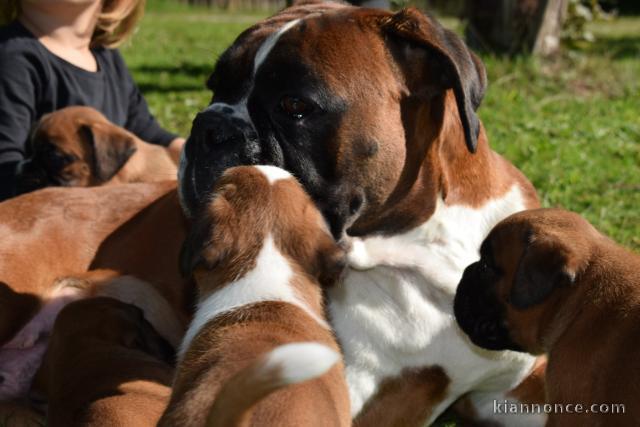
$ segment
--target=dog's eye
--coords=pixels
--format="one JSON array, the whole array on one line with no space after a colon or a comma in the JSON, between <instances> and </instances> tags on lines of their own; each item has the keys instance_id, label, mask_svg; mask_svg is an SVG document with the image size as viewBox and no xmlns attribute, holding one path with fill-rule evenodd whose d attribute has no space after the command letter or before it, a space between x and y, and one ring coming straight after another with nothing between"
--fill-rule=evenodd
<instances>
[{"instance_id":1,"label":"dog's eye","mask_svg":"<svg viewBox=\"0 0 640 427\"><path fill-rule=\"evenodd\" d=\"M284 113L297 120L299 120L303 118L310 113L313 109L310 103L300 98L289 96L284 96L280 102L280 108Z\"/></svg>"}]
</instances>

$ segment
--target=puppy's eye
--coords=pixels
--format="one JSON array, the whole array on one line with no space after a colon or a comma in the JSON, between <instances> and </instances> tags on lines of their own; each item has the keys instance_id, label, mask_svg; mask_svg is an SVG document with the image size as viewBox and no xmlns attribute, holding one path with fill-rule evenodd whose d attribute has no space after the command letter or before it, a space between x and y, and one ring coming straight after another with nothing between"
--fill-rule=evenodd
<instances>
[{"instance_id":1,"label":"puppy's eye","mask_svg":"<svg viewBox=\"0 0 640 427\"><path fill-rule=\"evenodd\" d=\"M292 118L298 120L303 118L310 113L313 109L312 105L309 102L297 97L290 96L286 96L281 99L279 106L281 110Z\"/></svg>"},{"instance_id":2,"label":"puppy's eye","mask_svg":"<svg viewBox=\"0 0 640 427\"><path fill-rule=\"evenodd\" d=\"M68 164L74 161L72 157L68 155L61 153L54 149L55 150L50 150L46 152L46 159L49 165L54 168L62 168Z\"/></svg>"}]
</instances>

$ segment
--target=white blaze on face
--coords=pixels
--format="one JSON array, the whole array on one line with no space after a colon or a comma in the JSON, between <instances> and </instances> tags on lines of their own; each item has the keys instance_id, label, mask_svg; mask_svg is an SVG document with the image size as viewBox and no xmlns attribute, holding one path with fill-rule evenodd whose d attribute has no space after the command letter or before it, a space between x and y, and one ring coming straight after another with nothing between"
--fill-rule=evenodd
<instances>
[{"instance_id":1,"label":"white blaze on face","mask_svg":"<svg viewBox=\"0 0 640 427\"><path fill-rule=\"evenodd\" d=\"M297 19L287 23L276 32L267 37L266 39L260 47L257 52L254 61L253 78L255 76L259 68L264 62L274 47L281 36L294 26L301 21L301 19Z\"/></svg>"},{"instance_id":2,"label":"white blaze on face","mask_svg":"<svg viewBox=\"0 0 640 427\"><path fill-rule=\"evenodd\" d=\"M248 100L254 88L255 77L259 69L273 49L276 45L281 36L302 20L297 19L287 23L277 31L267 37L257 51L254 60L253 71L248 91L237 104L230 104L219 102L214 103L207 107L204 111L211 111L228 114L234 118L239 118L253 125L247 107Z\"/></svg>"},{"instance_id":3,"label":"white blaze on face","mask_svg":"<svg viewBox=\"0 0 640 427\"><path fill-rule=\"evenodd\" d=\"M282 35L302 20L300 18L287 23L266 38L256 52L251 80L248 91L237 104L229 104L222 102L213 103L203 110L203 112L211 111L222 114L226 114L230 117L242 120L255 129L247 107L249 97L253 91L255 76L258 70L275 46ZM193 176L187 177L185 173L188 162L183 148L180 160L178 175L178 192L181 204L187 216L191 216L186 203L182 192L183 182L186 179L193 179Z\"/></svg>"}]
</instances>

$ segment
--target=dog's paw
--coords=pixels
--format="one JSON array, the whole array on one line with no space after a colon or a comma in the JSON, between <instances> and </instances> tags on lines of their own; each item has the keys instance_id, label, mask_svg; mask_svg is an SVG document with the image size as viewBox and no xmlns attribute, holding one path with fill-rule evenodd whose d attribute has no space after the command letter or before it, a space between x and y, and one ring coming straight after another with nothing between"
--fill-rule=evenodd
<instances>
[{"instance_id":1,"label":"dog's paw","mask_svg":"<svg viewBox=\"0 0 640 427\"><path fill-rule=\"evenodd\" d=\"M368 270L374 268L377 263L375 258L371 256L364 241L360 239L353 239L350 243L350 247L347 256L348 265L355 270Z\"/></svg>"}]
</instances>

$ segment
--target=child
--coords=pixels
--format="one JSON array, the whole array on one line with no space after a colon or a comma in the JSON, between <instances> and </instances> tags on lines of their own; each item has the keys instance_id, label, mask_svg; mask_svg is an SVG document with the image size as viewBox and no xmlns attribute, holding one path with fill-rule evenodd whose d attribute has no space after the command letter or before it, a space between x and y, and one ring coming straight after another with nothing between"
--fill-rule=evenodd
<instances>
[{"instance_id":1,"label":"child","mask_svg":"<svg viewBox=\"0 0 640 427\"><path fill-rule=\"evenodd\" d=\"M31 127L45 114L67 106L84 105L93 107L100 111L112 122L127 129L145 141L169 147L177 158L185 140L162 129L150 113L147 104L132 78L120 54L114 48L131 34L143 11L145 0L3 0L0 6L0 20L10 24L0 28L0 201L12 196L14 192L16 169L26 155L26 147Z\"/></svg>"}]
</instances>

